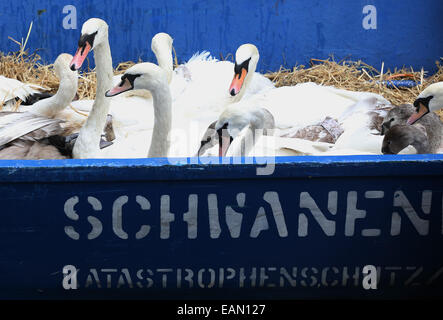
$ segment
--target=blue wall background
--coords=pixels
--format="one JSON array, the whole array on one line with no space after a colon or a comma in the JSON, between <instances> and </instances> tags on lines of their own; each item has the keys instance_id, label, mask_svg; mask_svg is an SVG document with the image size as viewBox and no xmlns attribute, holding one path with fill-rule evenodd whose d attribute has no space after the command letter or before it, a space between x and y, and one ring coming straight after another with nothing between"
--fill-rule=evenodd
<instances>
[{"instance_id":1,"label":"blue wall background","mask_svg":"<svg viewBox=\"0 0 443 320\"><path fill-rule=\"evenodd\" d=\"M259 69L263 71L276 70L282 65L289 67L299 64L307 64L310 58L326 58L333 53L337 59L348 57L354 60L361 59L379 69L383 60L388 68L412 65L416 69L423 67L430 72L435 70L435 63L443 54L443 18L443 2L430 0L340 0L155 0L91 0L87 1L71 0L23 0L19 1L1 0L0 5L0 51L17 50L17 45L8 39L8 35L18 40L26 35L30 22L35 22L28 46L30 50L41 49L40 54L46 62L52 62L60 52L74 53L83 22L92 17L104 18L110 24L110 39L114 64L124 61L142 59L146 61L154 60L150 48L150 40L155 33L162 31L171 34L174 39L174 45L180 62L187 60L195 51L208 50L217 57L233 53L241 43L251 42L257 45L261 53ZM78 30L64 30L62 23L64 17L63 8L67 5L73 5L77 8ZM374 5L377 9L377 30L366 30L361 26L364 15L362 11L365 5Z\"/></svg>"}]
</instances>

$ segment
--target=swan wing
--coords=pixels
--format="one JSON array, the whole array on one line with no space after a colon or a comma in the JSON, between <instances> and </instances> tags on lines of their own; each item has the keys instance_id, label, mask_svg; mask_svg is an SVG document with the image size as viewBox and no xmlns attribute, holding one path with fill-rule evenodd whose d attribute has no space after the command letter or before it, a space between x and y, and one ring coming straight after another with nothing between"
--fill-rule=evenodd
<instances>
[{"instance_id":1,"label":"swan wing","mask_svg":"<svg viewBox=\"0 0 443 320\"><path fill-rule=\"evenodd\" d=\"M304 84L290 87L282 87L267 91L262 95L254 99L271 112L275 119L276 128L282 129L293 128L302 128L311 125L316 125L323 121L328 116L336 119L350 106L355 103L353 100L346 98L317 85L313 86Z\"/></svg>"},{"instance_id":2,"label":"swan wing","mask_svg":"<svg viewBox=\"0 0 443 320\"><path fill-rule=\"evenodd\" d=\"M19 138L27 140L39 140L53 135L60 134L62 131L60 124L64 121L57 119L53 119L37 116L29 112L24 113L11 113L0 117L0 147L10 142Z\"/></svg>"},{"instance_id":3,"label":"swan wing","mask_svg":"<svg viewBox=\"0 0 443 320\"><path fill-rule=\"evenodd\" d=\"M274 136L262 136L258 142L255 145L249 156L264 156L268 157L277 156L286 156L309 155L315 155L324 153L332 149L334 145L332 144L320 142L314 142L307 140L295 138L286 138Z\"/></svg>"},{"instance_id":4,"label":"swan wing","mask_svg":"<svg viewBox=\"0 0 443 320\"><path fill-rule=\"evenodd\" d=\"M19 81L15 79L7 78L3 76L0 76L0 104L5 103L16 98L21 99L19 100L25 101L32 95L40 93L43 91L48 91L49 89L38 85L32 84L26 84Z\"/></svg>"},{"instance_id":5,"label":"swan wing","mask_svg":"<svg viewBox=\"0 0 443 320\"><path fill-rule=\"evenodd\" d=\"M364 127L355 127L357 128L345 130L343 134L336 141L334 149L339 150L349 149L358 150L361 152L376 154L381 154L382 143L384 136L377 134L373 134Z\"/></svg>"},{"instance_id":6,"label":"swan wing","mask_svg":"<svg viewBox=\"0 0 443 320\"><path fill-rule=\"evenodd\" d=\"M275 89L275 84L269 79L262 74L255 72L249 85L250 86L245 89L247 89L243 98L244 99L246 99L255 95L261 94L269 90L274 89Z\"/></svg>"},{"instance_id":7,"label":"swan wing","mask_svg":"<svg viewBox=\"0 0 443 320\"><path fill-rule=\"evenodd\" d=\"M69 105L71 106L76 110L81 112L88 113L92 110L92 105L93 107L94 100L89 100L83 99L85 100L78 100L74 101Z\"/></svg>"},{"instance_id":8,"label":"swan wing","mask_svg":"<svg viewBox=\"0 0 443 320\"><path fill-rule=\"evenodd\" d=\"M352 90L339 89L332 86L322 86L332 92L333 92L346 98L352 99L356 102L360 100L362 100L370 98L375 98L377 103L382 104L390 104L390 102L382 96L378 94L370 92L350 91Z\"/></svg>"}]
</instances>

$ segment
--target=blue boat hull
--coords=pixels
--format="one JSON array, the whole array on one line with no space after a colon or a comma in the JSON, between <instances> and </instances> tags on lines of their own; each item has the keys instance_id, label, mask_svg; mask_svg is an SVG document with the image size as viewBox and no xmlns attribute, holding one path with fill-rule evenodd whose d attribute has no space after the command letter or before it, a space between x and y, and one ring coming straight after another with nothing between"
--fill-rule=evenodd
<instances>
[{"instance_id":1,"label":"blue boat hull","mask_svg":"<svg viewBox=\"0 0 443 320\"><path fill-rule=\"evenodd\" d=\"M116 160L0 161L0 298L103 298L271 298L370 298L443 297L443 155L413 156L298 157L278 158L272 175L258 175L258 164L199 164L196 158L173 164L166 159ZM52 63L61 52L74 53L83 22L92 17L104 18L110 25L109 35L114 65L129 60L155 61L150 49L151 37L159 31L172 34L179 62L186 61L197 51L208 50L216 57L226 57L240 45L251 41L260 49L259 71L277 70L281 65L291 68L297 64L308 64L311 58L361 59L377 68L385 61L385 69L406 66L433 71L443 49L443 42L431 38L443 27L442 1L385 0L363 1L252 1L236 0L214 1L120 1L102 0L80 1L24 0L0 2L0 32L3 36L1 52L15 51L19 48L7 36L19 40L26 36L31 20L34 26L26 47L32 52L38 50L44 61ZM364 266L375 266L378 289L366 289Z\"/></svg>"},{"instance_id":2,"label":"blue boat hull","mask_svg":"<svg viewBox=\"0 0 443 320\"><path fill-rule=\"evenodd\" d=\"M441 297L443 286L443 157L439 155L418 156L293 157L277 159L274 174L259 177L256 164L229 164L211 165L191 164L197 159L188 159L181 164L170 165L168 159L39 161L5 161L0 164L0 201L1 213L0 246L0 298L115 298L200 298L204 299L233 298L289 299L294 298L378 298ZM364 289L364 266L374 266L378 272L377 289Z\"/></svg>"}]
</instances>

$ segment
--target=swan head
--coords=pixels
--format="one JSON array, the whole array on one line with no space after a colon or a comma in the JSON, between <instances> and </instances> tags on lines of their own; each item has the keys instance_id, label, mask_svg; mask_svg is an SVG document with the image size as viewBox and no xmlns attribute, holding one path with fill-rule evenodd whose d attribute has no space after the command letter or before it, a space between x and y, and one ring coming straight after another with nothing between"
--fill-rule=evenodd
<instances>
[{"instance_id":1,"label":"swan head","mask_svg":"<svg viewBox=\"0 0 443 320\"><path fill-rule=\"evenodd\" d=\"M409 104L403 104L398 106L394 106L391 110L389 110L384 118L381 128L381 135L383 135L392 127L396 125L405 124L405 123L409 117L413 114L415 110L413 105Z\"/></svg>"},{"instance_id":2,"label":"swan head","mask_svg":"<svg viewBox=\"0 0 443 320\"><path fill-rule=\"evenodd\" d=\"M255 139L264 134L269 134L268 130L273 130L275 123L272 115L266 108L240 106L234 105L227 108L220 116L215 125L215 130L217 134L219 142L219 156L224 157L227 153L229 148L235 139L242 138L252 140L246 141L246 147L252 147L256 140ZM244 152L246 155L247 151Z\"/></svg>"},{"instance_id":3,"label":"swan head","mask_svg":"<svg viewBox=\"0 0 443 320\"><path fill-rule=\"evenodd\" d=\"M141 89L148 90L152 92L156 90L160 87L167 88L169 89L166 72L158 66L152 63L141 63L133 66L127 70L121 77L121 81L118 85L106 92L106 97L112 97L131 90L137 90Z\"/></svg>"},{"instance_id":4,"label":"swan head","mask_svg":"<svg viewBox=\"0 0 443 320\"><path fill-rule=\"evenodd\" d=\"M242 88L246 86L247 83L255 71L259 60L259 54L258 50L256 46L252 44L243 44L237 49L235 59L235 65L234 70L235 74L229 89L230 96L236 96L241 92Z\"/></svg>"},{"instance_id":5,"label":"swan head","mask_svg":"<svg viewBox=\"0 0 443 320\"><path fill-rule=\"evenodd\" d=\"M108 26L106 22L101 19L95 18L91 18L83 24L80 38L78 42L78 48L74 57L71 63L71 70L76 70L80 69L87 56L89 52L108 39Z\"/></svg>"},{"instance_id":6,"label":"swan head","mask_svg":"<svg viewBox=\"0 0 443 320\"><path fill-rule=\"evenodd\" d=\"M425 115L430 112L436 111L443 108L443 82L440 82L429 85L425 90L423 90L413 104L416 109L416 113L410 116L410 117L407 121L408 124L413 124Z\"/></svg>"},{"instance_id":7,"label":"swan head","mask_svg":"<svg viewBox=\"0 0 443 320\"><path fill-rule=\"evenodd\" d=\"M69 78L73 80L73 81L77 81L78 75L77 76L77 71L72 71L70 68L70 64L73 58L73 56L69 54L65 53L63 53L58 56L54 63L54 69L55 73L59 79L64 78Z\"/></svg>"},{"instance_id":8,"label":"swan head","mask_svg":"<svg viewBox=\"0 0 443 320\"><path fill-rule=\"evenodd\" d=\"M154 53L157 59L158 65L166 70L167 70L168 82L171 82L172 79L173 67L172 49L173 41L172 37L166 33L158 33L152 38L151 45L151 49Z\"/></svg>"},{"instance_id":9,"label":"swan head","mask_svg":"<svg viewBox=\"0 0 443 320\"><path fill-rule=\"evenodd\" d=\"M164 51L167 52L171 52L172 50L173 40L171 36L169 34L161 32L162 33L158 33L152 38L151 45L151 49L156 55Z\"/></svg>"},{"instance_id":10,"label":"swan head","mask_svg":"<svg viewBox=\"0 0 443 320\"><path fill-rule=\"evenodd\" d=\"M407 125L397 125L392 127L386 133L382 143L382 148L381 150L383 154L397 154L410 145L414 146L418 153L426 153L428 152L419 150L427 150L429 146L427 135L424 127L420 125L415 126Z\"/></svg>"}]
</instances>

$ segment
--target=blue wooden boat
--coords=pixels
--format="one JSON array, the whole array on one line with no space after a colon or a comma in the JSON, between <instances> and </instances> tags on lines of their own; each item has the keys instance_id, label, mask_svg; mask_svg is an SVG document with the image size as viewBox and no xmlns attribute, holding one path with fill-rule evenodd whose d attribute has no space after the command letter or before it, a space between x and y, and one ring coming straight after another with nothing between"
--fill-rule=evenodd
<instances>
[{"instance_id":1,"label":"blue wooden boat","mask_svg":"<svg viewBox=\"0 0 443 320\"><path fill-rule=\"evenodd\" d=\"M228 164L191 164L198 159L189 159L177 165L166 159L106 160L5 161L0 162L0 201L2 219L0 237L0 296L4 298L140 297L149 298L218 298L222 297L259 298L419 297L441 296L443 265L443 192L443 155L414 156L290 157L276 158L273 175L257 175L257 169L265 165L232 163ZM375 266L379 277L377 290L367 290L362 286L364 266ZM71 277L78 270L74 285Z\"/></svg>"},{"instance_id":2,"label":"blue wooden boat","mask_svg":"<svg viewBox=\"0 0 443 320\"><path fill-rule=\"evenodd\" d=\"M58 299L63 298L137 298L160 299L202 298L301 299L443 297L443 155L400 155L394 156L286 157L266 159L174 159L0 161L0 298ZM334 54L339 58L349 55L375 65L384 61L387 67L410 65L431 71L443 51L443 41L431 41L443 20L428 18L443 9L441 2L404 0L401 4L392 0L324 2L300 1L182 1L113 1L107 0L75 1L26 0L0 2L0 32L3 36L1 51L16 49L6 36L18 38L26 34L30 20L35 24L28 45L29 50L40 48L42 57L50 62L61 52L73 52L82 22L93 16L105 18L115 30L110 32L114 62L137 59L152 60L148 44L153 34L162 30L174 35L176 52L184 60L197 50L205 49L225 55L244 42L255 42L261 50L261 70L275 70L282 64L289 66ZM77 29L64 29L66 17L73 12L73 5L78 19ZM376 289L364 285L366 280L372 265L377 273ZM264 167L272 168L271 174L261 174ZM418 49L421 42L427 51Z\"/></svg>"}]
</instances>

